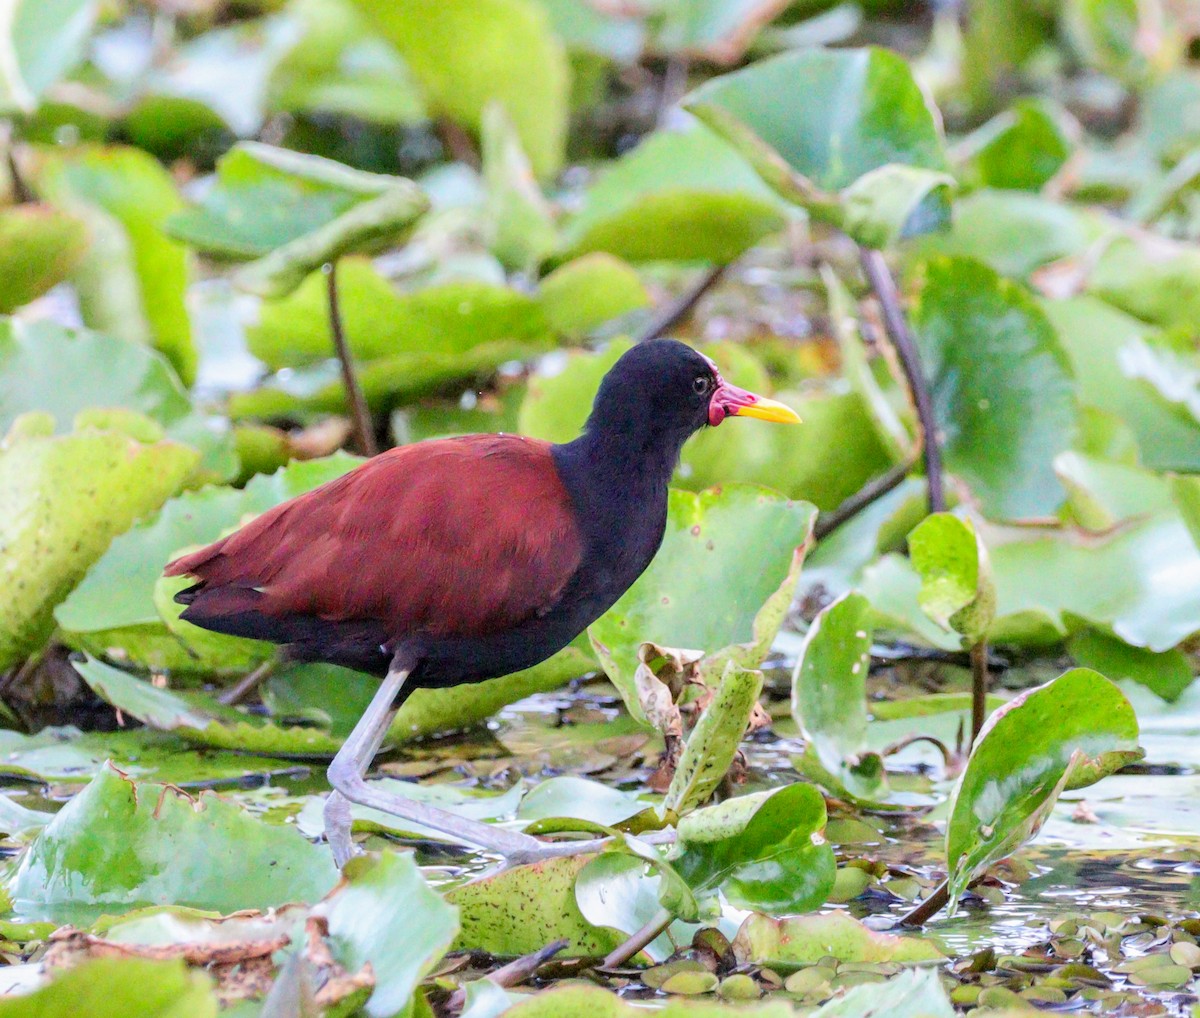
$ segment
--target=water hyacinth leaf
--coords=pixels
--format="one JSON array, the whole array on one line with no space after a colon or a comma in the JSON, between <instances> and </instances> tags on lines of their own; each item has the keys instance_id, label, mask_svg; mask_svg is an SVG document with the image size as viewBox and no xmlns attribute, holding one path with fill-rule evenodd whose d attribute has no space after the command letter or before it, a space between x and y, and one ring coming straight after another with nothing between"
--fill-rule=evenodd
<instances>
[{"instance_id":1,"label":"water hyacinth leaf","mask_svg":"<svg viewBox=\"0 0 1200 1018\"><path fill-rule=\"evenodd\" d=\"M943 435L947 466L969 484L988 515L1002 520L1051 514L1062 500L1063 492L1053 470L1053 458L1068 447L1075 426L1076 406L1070 364L1050 322L1029 293L980 263L960 258L935 258L924 265L922 292L913 319L925 371L930 379L937 422Z\"/></svg>"},{"instance_id":2,"label":"water hyacinth leaf","mask_svg":"<svg viewBox=\"0 0 1200 1018\"><path fill-rule=\"evenodd\" d=\"M889 164L867 172L841 192L840 201L842 206L839 224L858 244L875 249L891 247L900 240L944 229L949 225L954 178L946 173L899 164Z\"/></svg>"},{"instance_id":3,"label":"water hyacinth leaf","mask_svg":"<svg viewBox=\"0 0 1200 1018\"><path fill-rule=\"evenodd\" d=\"M953 1018L956 1012L936 971L924 970L904 971L882 983L853 986L842 996L829 1001L813 1013L813 1018L907 1018Z\"/></svg>"},{"instance_id":4,"label":"water hyacinth leaf","mask_svg":"<svg viewBox=\"0 0 1200 1018\"><path fill-rule=\"evenodd\" d=\"M886 793L886 779L879 755L866 752L867 715L866 686L873 633L871 604L863 595L851 591L821 611L808 629L793 672L791 703L792 713L806 740L805 755L836 780L839 792L844 788L857 798L877 800Z\"/></svg>"},{"instance_id":5,"label":"water hyacinth leaf","mask_svg":"<svg viewBox=\"0 0 1200 1018\"><path fill-rule=\"evenodd\" d=\"M213 256L238 260L256 259L322 230L359 206L400 191L416 205L420 192L405 179L356 170L328 159L252 142L239 143L217 162L217 180L200 205L175 213L164 226L170 235Z\"/></svg>"},{"instance_id":6,"label":"water hyacinth leaf","mask_svg":"<svg viewBox=\"0 0 1200 1018\"><path fill-rule=\"evenodd\" d=\"M446 900L458 908L461 931L453 948L484 950L499 956L514 957L540 950L554 940L562 938L569 940L567 954L594 956L607 954L625 939L625 934L591 924L578 909L574 890L576 878L593 857L584 855L553 859L509 869L456 887L446 893Z\"/></svg>"},{"instance_id":7,"label":"water hyacinth leaf","mask_svg":"<svg viewBox=\"0 0 1200 1018\"><path fill-rule=\"evenodd\" d=\"M326 848L312 844L288 827L266 824L209 792L194 800L171 786L135 783L109 766L55 816L26 852L9 884L9 892L24 916L55 921L89 921L101 914L148 905L178 904L225 913L247 908L269 908L291 902L315 902L332 888L337 875Z\"/></svg>"},{"instance_id":8,"label":"water hyacinth leaf","mask_svg":"<svg viewBox=\"0 0 1200 1018\"><path fill-rule=\"evenodd\" d=\"M1086 787L1143 755L1137 744L1139 727L1132 707L1117 687L1097 672L1079 667L1046 684L1018 695L991 715L977 739L966 768L952 796L946 835L950 908L952 912L967 884L994 862L1010 854L1036 833L1062 789Z\"/></svg>"},{"instance_id":9,"label":"water hyacinth leaf","mask_svg":"<svg viewBox=\"0 0 1200 1018\"><path fill-rule=\"evenodd\" d=\"M401 239L420 215L428 208L427 200L414 184L398 181L398 186L369 201L358 204L334 220L274 250L234 273L232 280L240 288L266 298L282 298L294 291L311 273L347 254L384 247Z\"/></svg>"},{"instance_id":10,"label":"water hyacinth leaf","mask_svg":"<svg viewBox=\"0 0 1200 1018\"><path fill-rule=\"evenodd\" d=\"M582 915L597 927L614 929L630 936L662 913L663 906L660 900L660 878L643 858L615 851L607 851L593 858L579 873L575 886L575 898ZM659 961L669 956L674 950L671 938L665 932L644 948L644 953L653 960Z\"/></svg>"},{"instance_id":11,"label":"water hyacinth leaf","mask_svg":"<svg viewBox=\"0 0 1200 1018\"><path fill-rule=\"evenodd\" d=\"M481 130L485 109L493 101L504 107L538 177L549 177L561 167L566 135L570 77L565 50L551 29L544 9L529 0L423 0L398 6L383 0L354 0L357 7L402 57L423 89L431 110L457 120L474 132Z\"/></svg>"},{"instance_id":12,"label":"water hyacinth leaf","mask_svg":"<svg viewBox=\"0 0 1200 1018\"><path fill-rule=\"evenodd\" d=\"M245 785L248 780L302 774L306 769L292 761L196 748L172 735L142 728L116 732L82 732L70 726L46 728L32 736L13 731L0 731L1 774L19 779L67 787L88 783L109 762L134 779L150 779L180 787L206 788L221 785Z\"/></svg>"},{"instance_id":13,"label":"water hyacinth leaf","mask_svg":"<svg viewBox=\"0 0 1200 1018\"><path fill-rule=\"evenodd\" d=\"M915 936L900 936L871 930L843 910L825 914L783 917L754 913L744 920L732 945L738 962L764 964L783 971L817 963L827 956L842 962L857 963L899 962L908 963L943 960L945 953L931 939Z\"/></svg>"},{"instance_id":14,"label":"water hyacinth leaf","mask_svg":"<svg viewBox=\"0 0 1200 1018\"><path fill-rule=\"evenodd\" d=\"M53 421L47 414L19 417L0 449L0 577L8 593L0 609L0 668L10 665L41 648L54 629L53 611L103 553L113 537L175 493L199 460L195 450L161 438L161 429L153 421L135 414L120 422L142 438L121 431L84 427L69 435L52 437ZM87 498L71 494L86 491Z\"/></svg>"},{"instance_id":15,"label":"water hyacinth leaf","mask_svg":"<svg viewBox=\"0 0 1200 1018\"><path fill-rule=\"evenodd\" d=\"M579 984L560 986L524 999L505 1013L506 1018L644 1018L645 1006L622 1000L618 995L599 987ZM794 1012L789 1002L779 1001L734 1008L720 1001L687 997L666 999L654 1012L662 1018L728 1018L732 1014L745 1018L792 1018Z\"/></svg>"},{"instance_id":16,"label":"water hyacinth leaf","mask_svg":"<svg viewBox=\"0 0 1200 1018\"><path fill-rule=\"evenodd\" d=\"M375 33L351 0L304 0L289 9L299 26L300 38L271 68L268 90L270 108L288 113L326 113L341 114L375 124L419 125L425 118L424 103L412 74L395 50Z\"/></svg>"},{"instance_id":17,"label":"water hyacinth leaf","mask_svg":"<svg viewBox=\"0 0 1200 1018\"><path fill-rule=\"evenodd\" d=\"M608 826L616 824L641 811L646 806L636 793L618 790L602 783L572 775L560 775L538 782L521 800L516 814L519 819L534 821L548 818L573 817Z\"/></svg>"},{"instance_id":18,"label":"water hyacinth leaf","mask_svg":"<svg viewBox=\"0 0 1200 1018\"><path fill-rule=\"evenodd\" d=\"M911 244L916 253L927 255L938 254L977 259L1003 275L1025 280L1043 266L1060 259L1081 255L1105 230L1102 218L1086 209L1027 192L998 190L985 188L960 198L955 202L952 223L949 230L915 239Z\"/></svg>"},{"instance_id":19,"label":"water hyacinth leaf","mask_svg":"<svg viewBox=\"0 0 1200 1018\"><path fill-rule=\"evenodd\" d=\"M765 489L739 484L694 494L672 489L669 494L666 532L659 553L646 571L607 613L589 627L589 637L603 667L634 717L644 721L634 682L640 645L648 641L662 646L698 648L707 652L700 673L713 685L730 662L740 668L755 668L767 653L791 601L816 513L809 503L793 502Z\"/></svg>"},{"instance_id":20,"label":"water hyacinth leaf","mask_svg":"<svg viewBox=\"0 0 1200 1018\"><path fill-rule=\"evenodd\" d=\"M806 912L823 904L832 888L837 870L833 851L822 836L826 820L825 798L811 785L796 783L771 792L737 798L695 813L680 823L678 846L671 863L698 896L719 889L729 903L738 908L783 912Z\"/></svg>"},{"instance_id":21,"label":"water hyacinth leaf","mask_svg":"<svg viewBox=\"0 0 1200 1018\"><path fill-rule=\"evenodd\" d=\"M921 580L918 602L924 611L942 627L960 634L966 647L974 646L985 638L996 612L996 593L987 552L971 521L946 513L937 513L928 517L911 532L908 539L911 561Z\"/></svg>"},{"instance_id":22,"label":"water hyacinth leaf","mask_svg":"<svg viewBox=\"0 0 1200 1018\"><path fill-rule=\"evenodd\" d=\"M146 347L85 329L67 329L49 320L33 321L10 318L0 320L0 430L7 430L18 415L32 410L52 413L60 430L68 428L78 412L98 407L117 407L142 412L162 425L168 437L197 448L203 456L198 469L202 477L225 480L237 469L233 449L223 427L197 413L173 369L160 354Z\"/></svg>"},{"instance_id":23,"label":"water hyacinth leaf","mask_svg":"<svg viewBox=\"0 0 1200 1018\"><path fill-rule=\"evenodd\" d=\"M720 678L711 701L701 714L685 743L663 803L663 812L684 815L708 800L723 780L734 759L762 689L763 673L738 667L731 661Z\"/></svg>"},{"instance_id":24,"label":"water hyacinth leaf","mask_svg":"<svg viewBox=\"0 0 1200 1018\"><path fill-rule=\"evenodd\" d=\"M6 116L34 112L43 93L67 73L83 57L87 41L100 6L95 0L15 0L6 6L3 27L4 58L0 60L0 113Z\"/></svg>"},{"instance_id":25,"label":"water hyacinth leaf","mask_svg":"<svg viewBox=\"0 0 1200 1018\"><path fill-rule=\"evenodd\" d=\"M1145 686L1167 702L1175 702L1194 680L1192 666L1184 653L1177 649L1156 653L1130 644L1097 630L1085 630L1074 635L1067 645L1067 649L1078 664L1110 677L1114 681L1133 680Z\"/></svg>"},{"instance_id":26,"label":"water hyacinth leaf","mask_svg":"<svg viewBox=\"0 0 1200 1018\"><path fill-rule=\"evenodd\" d=\"M1142 379L1130 378L1122 368L1123 351L1140 341L1151 346L1163 337L1156 329L1096 298L1087 296L1062 301L1047 301L1042 304L1071 360L1081 403L1113 413L1129 425L1141 451L1143 465L1154 470L1200 471L1200 429L1189 414L1182 414Z\"/></svg>"},{"instance_id":27,"label":"water hyacinth leaf","mask_svg":"<svg viewBox=\"0 0 1200 1018\"><path fill-rule=\"evenodd\" d=\"M686 132L656 132L609 167L585 193L581 209L564 225L564 255L603 251L632 262L670 260L724 263L736 258L757 242L784 227L785 207L730 146L701 126Z\"/></svg>"},{"instance_id":28,"label":"water hyacinth leaf","mask_svg":"<svg viewBox=\"0 0 1200 1018\"><path fill-rule=\"evenodd\" d=\"M1018 100L1011 108L993 118L965 138L955 154L960 179L971 187L991 187L1003 190L1039 191L1063 166L1072 150L1072 143L1060 114L1041 100Z\"/></svg>"},{"instance_id":29,"label":"water hyacinth leaf","mask_svg":"<svg viewBox=\"0 0 1200 1018\"><path fill-rule=\"evenodd\" d=\"M27 995L16 995L0 1000L0 1018L51 1018L62 1015L86 1013L93 1018L217 1018L218 1002L207 974L190 969L181 959L161 960L110 957L93 959L58 973L51 982Z\"/></svg>"},{"instance_id":30,"label":"water hyacinth leaf","mask_svg":"<svg viewBox=\"0 0 1200 1018\"><path fill-rule=\"evenodd\" d=\"M685 106L735 143L757 167L781 159L788 168L825 192L845 188L866 173L892 162L938 171L946 169L939 124L902 56L879 48L835 50L814 48L785 53L707 82L685 99Z\"/></svg>"},{"instance_id":31,"label":"water hyacinth leaf","mask_svg":"<svg viewBox=\"0 0 1200 1018\"><path fill-rule=\"evenodd\" d=\"M89 659L74 666L93 691L111 705L157 730L176 734L191 743L219 748L271 754L290 754L331 756L340 748L341 740L322 728L296 725L277 725L265 718L223 706L206 693L163 689L103 662Z\"/></svg>"},{"instance_id":32,"label":"water hyacinth leaf","mask_svg":"<svg viewBox=\"0 0 1200 1018\"><path fill-rule=\"evenodd\" d=\"M204 644L216 653L203 655L187 649L169 629L155 602L155 591L164 566L184 548L212 542L249 515L259 513L345 473L359 462L355 457L342 453L322 459L292 463L274 474L254 476L244 489L213 487L185 493L167 502L155 517L144 519L117 537L76 588L55 610L55 618L69 646L125 661L145 669L186 673L220 674L225 657L220 648L234 649L233 672L240 672L243 659L238 642Z\"/></svg>"},{"instance_id":33,"label":"water hyacinth leaf","mask_svg":"<svg viewBox=\"0 0 1200 1018\"><path fill-rule=\"evenodd\" d=\"M635 270L628 263L602 252L595 252L564 263L540 281L537 299L549 325L557 333L571 337L581 337L620 317L649 306L650 297Z\"/></svg>"},{"instance_id":34,"label":"water hyacinth leaf","mask_svg":"<svg viewBox=\"0 0 1200 1018\"><path fill-rule=\"evenodd\" d=\"M1068 499L1064 509L1078 525L1090 531L1101 533L1109 531L1121 522L1154 514L1172 512L1175 508L1167 482L1160 475L1134 465L1119 463L1073 451L1060 455L1055 462L1055 469L1068 492Z\"/></svg>"},{"instance_id":35,"label":"water hyacinth leaf","mask_svg":"<svg viewBox=\"0 0 1200 1018\"><path fill-rule=\"evenodd\" d=\"M88 146L72 150L54 149L41 153L36 177L38 189L57 206L80 218L88 227L92 244L73 274L85 325L128 341L155 347L168 358L186 385L193 382L198 362L185 301L190 275L187 249L163 233L163 224L184 206L167 171L150 155L133 148Z\"/></svg>"},{"instance_id":36,"label":"water hyacinth leaf","mask_svg":"<svg viewBox=\"0 0 1200 1018\"><path fill-rule=\"evenodd\" d=\"M78 218L48 206L29 203L5 209L0 214L0 313L7 314L33 300L68 277L87 249L88 235L85 225Z\"/></svg>"},{"instance_id":37,"label":"water hyacinth leaf","mask_svg":"<svg viewBox=\"0 0 1200 1018\"><path fill-rule=\"evenodd\" d=\"M410 853L388 853L373 857L361 857L351 860L344 869L343 880L313 912L327 921L330 951L348 972L356 972L369 962L374 978L374 989L364 1009L371 1018L389 1018L405 1011L417 985L441 959L458 932L457 911L428 885Z\"/></svg>"},{"instance_id":38,"label":"water hyacinth leaf","mask_svg":"<svg viewBox=\"0 0 1200 1018\"><path fill-rule=\"evenodd\" d=\"M535 267L556 248L558 239L551 209L537 182L511 120L500 103L492 103L484 110L480 143L489 237L488 246L504 266L513 271L527 271Z\"/></svg>"},{"instance_id":39,"label":"water hyacinth leaf","mask_svg":"<svg viewBox=\"0 0 1200 1018\"><path fill-rule=\"evenodd\" d=\"M1152 325L1190 329L1200 315L1200 253L1189 246L1157 238L1143 240L1121 236L1106 245L1088 276L1087 291L1124 311Z\"/></svg>"},{"instance_id":40,"label":"water hyacinth leaf","mask_svg":"<svg viewBox=\"0 0 1200 1018\"><path fill-rule=\"evenodd\" d=\"M358 360L371 361L417 355L466 354L481 344L503 341L544 342L551 330L535 298L507 287L475 281L457 281L431 286L410 294L398 294L366 258L346 258L338 267L338 283L344 305L343 325L351 351ZM313 274L293 293L282 300L263 302L258 322L246 330L249 351L274 370L322 362L332 356L325 279Z\"/></svg>"},{"instance_id":41,"label":"water hyacinth leaf","mask_svg":"<svg viewBox=\"0 0 1200 1018\"><path fill-rule=\"evenodd\" d=\"M1177 476L1171 479L1171 491L1179 512L1196 544L1200 549L1200 478L1194 477Z\"/></svg>"},{"instance_id":42,"label":"water hyacinth leaf","mask_svg":"<svg viewBox=\"0 0 1200 1018\"><path fill-rule=\"evenodd\" d=\"M52 819L54 814L25 807L7 795L0 795L0 832L6 836L19 838L37 831L44 827Z\"/></svg>"},{"instance_id":43,"label":"water hyacinth leaf","mask_svg":"<svg viewBox=\"0 0 1200 1018\"><path fill-rule=\"evenodd\" d=\"M661 6L661 21L652 35L651 48L657 51L684 55L727 65L738 61L753 42L760 30L788 6L787 0L737 0L731 3L726 0L670 0Z\"/></svg>"}]
</instances>

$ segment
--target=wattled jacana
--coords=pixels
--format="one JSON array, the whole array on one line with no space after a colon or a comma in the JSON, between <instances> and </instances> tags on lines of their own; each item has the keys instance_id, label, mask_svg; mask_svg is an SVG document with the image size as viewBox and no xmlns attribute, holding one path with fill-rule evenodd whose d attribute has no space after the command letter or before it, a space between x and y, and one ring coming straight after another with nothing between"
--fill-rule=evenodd
<instances>
[{"instance_id":1,"label":"wattled jacana","mask_svg":"<svg viewBox=\"0 0 1200 1018\"><path fill-rule=\"evenodd\" d=\"M582 435L557 446L513 435L474 435L419 443L388 451L343 476L256 517L233 534L167 565L167 576L190 575L197 582L175 595L187 607L181 617L208 630L280 643L292 659L336 663L384 677L378 693L328 769L333 791L325 807L326 834L339 865L351 856L349 801L370 806L517 860L572 852L579 845L551 845L530 836L468 820L371 787L363 777L398 707L414 689L474 682L531 667L563 648L615 602L650 564L665 534L668 484L686 439L704 426L717 426L729 415L783 422L800 420L790 408L728 384L711 361L680 342L659 340L636 345L619 359L603 380Z\"/></svg>"}]
</instances>

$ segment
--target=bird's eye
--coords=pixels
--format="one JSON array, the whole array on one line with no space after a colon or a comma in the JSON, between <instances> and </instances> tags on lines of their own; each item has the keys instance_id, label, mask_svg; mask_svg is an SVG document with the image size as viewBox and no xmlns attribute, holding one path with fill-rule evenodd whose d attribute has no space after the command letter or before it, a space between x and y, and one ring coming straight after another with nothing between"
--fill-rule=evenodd
<instances>
[{"instance_id":1,"label":"bird's eye","mask_svg":"<svg viewBox=\"0 0 1200 1018\"><path fill-rule=\"evenodd\" d=\"M700 395L705 395L710 391L712 383L711 379L705 376L697 376L694 380L693 385L694 391Z\"/></svg>"}]
</instances>

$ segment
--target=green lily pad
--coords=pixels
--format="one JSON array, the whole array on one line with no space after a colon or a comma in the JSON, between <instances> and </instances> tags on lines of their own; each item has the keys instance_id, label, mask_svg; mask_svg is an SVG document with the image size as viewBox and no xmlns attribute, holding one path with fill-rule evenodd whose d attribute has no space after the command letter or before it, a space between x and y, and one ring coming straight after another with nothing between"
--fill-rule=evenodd
<instances>
[{"instance_id":1,"label":"green lily pad","mask_svg":"<svg viewBox=\"0 0 1200 1018\"><path fill-rule=\"evenodd\" d=\"M0 112L7 116L17 113L31 113L36 109L43 93L65 75L83 57L88 39L99 10L97 0L59 0L51 5L37 0L17 0L6 13L6 56L0 76Z\"/></svg>"},{"instance_id":2,"label":"green lily pad","mask_svg":"<svg viewBox=\"0 0 1200 1018\"><path fill-rule=\"evenodd\" d=\"M5 209L0 216L0 313L6 314L33 300L66 278L85 253L88 239L86 227L78 218L44 205L28 204Z\"/></svg>"},{"instance_id":3,"label":"green lily pad","mask_svg":"<svg viewBox=\"0 0 1200 1018\"><path fill-rule=\"evenodd\" d=\"M938 426L943 433L947 466L968 483L988 514L1003 519L1049 515L1061 501L1064 493L1053 471L1053 457L1068 448L1077 413L1070 364L1051 324L1030 294L981 264L961 259L935 259L926 264L921 297L913 318L925 371L930 380Z\"/></svg>"},{"instance_id":4,"label":"green lily pad","mask_svg":"<svg viewBox=\"0 0 1200 1018\"><path fill-rule=\"evenodd\" d=\"M530 789L521 800L517 810L517 818L530 821L557 818L576 818L607 826L616 824L643 810L647 805L636 793L618 790L602 783L572 775L559 775L540 782Z\"/></svg>"},{"instance_id":5,"label":"green lily pad","mask_svg":"<svg viewBox=\"0 0 1200 1018\"><path fill-rule=\"evenodd\" d=\"M1200 429L1190 415L1183 415L1147 383L1128 376L1121 367L1122 352L1138 342L1152 344L1161 337L1155 329L1091 296L1061 301L1046 301L1042 304L1071 360L1080 402L1113 413L1126 422L1135 435L1146 467L1158 470L1200 471Z\"/></svg>"},{"instance_id":6,"label":"green lily pad","mask_svg":"<svg viewBox=\"0 0 1200 1018\"><path fill-rule=\"evenodd\" d=\"M194 381L198 359L185 302L190 273L186 249L163 233L163 224L184 206L167 171L149 155L134 148L92 146L74 150L48 149L41 153L36 186L56 205L82 220L88 227L92 243L73 276L85 324L130 342L153 346L168 358L186 385Z\"/></svg>"},{"instance_id":7,"label":"green lily pad","mask_svg":"<svg viewBox=\"0 0 1200 1018\"><path fill-rule=\"evenodd\" d=\"M538 176L549 177L561 167L567 128L569 77L566 53L540 5L526 0L424 0L399 6L383 0L355 0L356 5L382 36L396 48L423 89L432 110L457 120L473 131L481 129L485 108L493 101L504 107Z\"/></svg>"},{"instance_id":8,"label":"green lily pad","mask_svg":"<svg viewBox=\"0 0 1200 1018\"><path fill-rule=\"evenodd\" d=\"M138 517L157 508L177 490L199 460L194 450L177 443L159 440L140 441L123 432L83 428L70 435L51 437L52 421L49 417L26 416L19 419L0 449L0 571L9 592L0 611L0 667L7 667L40 648L54 629L53 612L111 541ZM136 430L147 436L160 429L148 419L136 416ZM24 422L36 433L19 434Z\"/></svg>"},{"instance_id":9,"label":"green lily pad","mask_svg":"<svg viewBox=\"0 0 1200 1018\"><path fill-rule=\"evenodd\" d=\"M1200 253L1185 245L1170 245L1162 240L1150 245L1128 237L1117 237L1105 247L1088 277L1088 292L1140 319L1155 325L1191 329L1200 315Z\"/></svg>"},{"instance_id":10,"label":"green lily pad","mask_svg":"<svg viewBox=\"0 0 1200 1018\"><path fill-rule=\"evenodd\" d=\"M207 974L189 969L180 958L167 961L126 957L93 959L61 972L48 984L27 995L7 997L0 1001L0 1018L55 1018L62 1015L86 1013L94 1018L217 1018L218 1002Z\"/></svg>"},{"instance_id":11,"label":"green lily pad","mask_svg":"<svg viewBox=\"0 0 1200 1018\"><path fill-rule=\"evenodd\" d=\"M602 250L631 262L674 260L724 263L733 260L764 237L781 229L786 219L783 205L734 151L711 132L699 127L687 132L655 133L610 166L585 193L581 209L565 224L565 252L574 256Z\"/></svg>"},{"instance_id":12,"label":"green lily pad","mask_svg":"<svg viewBox=\"0 0 1200 1018\"><path fill-rule=\"evenodd\" d=\"M454 888L445 894L447 901L459 909L461 931L454 949L479 949L501 956L518 956L539 950L555 939L568 939L568 954L591 956L605 955L625 939L624 934L590 924L580 911L575 899L574 889L576 877L593 856L584 855L552 859L513 868Z\"/></svg>"},{"instance_id":13,"label":"green lily pad","mask_svg":"<svg viewBox=\"0 0 1200 1018\"><path fill-rule=\"evenodd\" d=\"M732 485L695 494L674 490L670 491L666 534L658 554L646 572L587 632L601 663L636 719L645 720L634 683L640 644L650 641L662 646L705 650L702 674L714 683L730 661L741 668L754 668L765 657L791 601L815 516L815 508L756 487Z\"/></svg>"},{"instance_id":14,"label":"green lily pad","mask_svg":"<svg viewBox=\"0 0 1200 1018\"><path fill-rule=\"evenodd\" d=\"M223 424L198 414L174 371L161 355L146 347L85 329L66 329L48 320L32 321L11 318L0 320L0 429L7 430L18 415L31 411L52 412L59 428L67 428L78 413L97 407L133 409L159 422L169 437L197 448L203 456L197 470L198 478L226 480L237 470L236 456Z\"/></svg>"},{"instance_id":15,"label":"green lily pad","mask_svg":"<svg viewBox=\"0 0 1200 1018\"><path fill-rule=\"evenodd\" d=\"M245 660L239 641L212 636L215 642L205 645L210 653L190 652L169 629L155 602L155 589L165 565L182 549L210 542L251 514L257 514L345 473L359 462L355 457L340 453L323 459L292 463L270 476L256 475L244 489L213 487L183 494L167 502L156 516L143 520L115 539L67 599L56 608L55 618L67 642L73 647L146 669L208 674L244 671ZM233 648L232 660L220 647Z\"/></svg>"},{"instance_id":16,"label":"green lily pad","mask_svg":"<svg viewBox=\"0 0 1200 1018\"><path fill-rule=\"evenodd\" d=\"M970 521L947 513L936 513L927 518L909 534L910 559L922 582L917 601L923 609L939 626L961 634L965 648L974 646L986 637L996 612L996 593L986 549Z\"/></svg>"},{"instance_id":17,"label":"green lily pad","mask_svg":"<svg viewBox=\"0 0 1200 1018\"><path fill-rule=\"evenodd\" d=\"M386 853L377 857L358 857L349 862L343 872L343 881L312 913L327 920L330 951L347 972L356 972L369 962L374 978L374 989L364 1009L371 1018L391 1018L407 1009L417 985L443 957L458 932L457 911L428 885L410 853Z\"/></svg>"},{"instance_id":18,"label":"green lily pad","mask_svg":"<svg viewBox=\"0 0 1200 1018\"><path fill-rule=\"evenodd\" d=\"M290 902L317 901L335 882L336 874L328 852L284 826L267 825L209 792L194 800L171 786L135 783L109 766L55 816L26 852L8 886L16 908L26 917L65 922L144 905L179 904L226 913L246 908L270 908Z\"/></svg>"},{"instance_id":19,"label":"green lily pad","mask_svg":"<svg viewBox=\"0 0 1200 1018\"><path fill-rule=\"evenodd\" d=\"M1133 709L1118 688L1097 672L1078 667L1047 684L1022 693L991 715L976 741L969 762L952 796L946 839L951 914L966 886L992 863L1008 855L1037 832L1062 789L1085 787L1143 756L1137 745L1138 727Z\"/></svg>"},{"instance_id":20,"label":"green lily pad","mask_svg":"<svg viewBox=\"0 0 1200 1018\"><path fill-rule=\"evenodd\" d=\"M931 939L915 936L900 936L871 930L845 912L835 911L825 914L778 918L756 912L744 920L733 943L735 953L740 962L762 964L784 970L817 963L828 956L843 962L859 963L940 961L946 956Z\"/></svg>"},{"instance_id":21,"label":"green lily pad","mask_svg":"<svg viewBox=\"0 0 1200 1018\"><path fill-rule=\"evenodd\" d=\"M957 153L959 178L971 186L1038 192L1063 166L1072 150L1072 144L1063 125L1062 118L1043 101L1024 99L990 120L964 139Z\"/></svg>"},{"instance_id":22,"label":"green lily pad","mask_svg":"<svg viewBox=\"0 0 1200 1018\"><path fill-rule=\"evenodd\" d=\"M810 911L824 903L834 884L836 865L833 851L822 836L826 820L825 799L812 785L796 783L769 792L735 798L688 816L679 826L679 844L670 862L698 896L719 889L728 902L738 908L790 913Z\"/></svg>"},{"instance_id":23,"label":"green lily pad","mask_svg":"<svg viewBox=\"0 0 1200 1018\"><path fill-rule=\"evenodd\" d=\"M708 800L723 780L734 759L762 690L762 672L737 667L731 660L720 678L710 702L704 709L684 744L662 807L664 815L671 813L683 816Z\"/></svg>"}]
</instances>

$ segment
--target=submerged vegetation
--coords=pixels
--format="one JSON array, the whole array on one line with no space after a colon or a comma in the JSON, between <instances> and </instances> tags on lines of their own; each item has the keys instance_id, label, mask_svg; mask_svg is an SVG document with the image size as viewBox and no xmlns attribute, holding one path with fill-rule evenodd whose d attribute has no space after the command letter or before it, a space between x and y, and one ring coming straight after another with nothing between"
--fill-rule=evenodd
<instances>
[{"instance_id":1,"label":"submerged vegetation","mask_svg":"<svg viewBox=\"0 0 1200 1018\"><path fill-rule=\"evenodd\" d=\"M1200 634L1200 16L1190 0L969 0L965 2L665 0L8 0L0 9L0 735L1 1015L565 1017L579 1015L929 1016L1047 1009L1137 1015L1194 1014L1200 945L1198 773ZM688 444L675 476L662 551L630 591L571 646L532 670L471 686L417 692L396 716L370 779L391 792L545 838L608 838L603 851L514 867L365 807L351 811L362 854L338 871L321 837L325 771L378 684L345 668L281 662L273 645L205 632L181 619L165 563L389 447L449 434L501 430L562 442L578 433L603 373L633 344L669 334L708 354L728 380L793 406L804 426L711 428Z\"/></svg>"}]
</instances>

